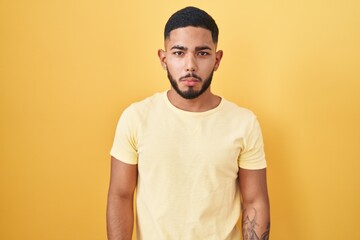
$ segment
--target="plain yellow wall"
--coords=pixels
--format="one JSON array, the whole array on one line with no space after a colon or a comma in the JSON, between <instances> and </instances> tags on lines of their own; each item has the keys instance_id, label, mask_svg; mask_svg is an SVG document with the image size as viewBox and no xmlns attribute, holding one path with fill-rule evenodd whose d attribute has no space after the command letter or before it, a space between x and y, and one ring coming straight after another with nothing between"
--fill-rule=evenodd
<instances>
[{"instance_id":1,"label":"plain yellow wall","mask_svg":"<svg viewBox=\"0 0 360 240\"><path fill-rule=\"evenodd\" d=\"M213 91L238 104L251 109L258 115L263 131L268 162L268 180L272 211L271 237L275 240L342 239L360 239L360 206L360 1L235 1L168 1L164 0L142 1L39 1L1 1L0 7L0 239L59 240L106 239L105 213L109 171L109 153L117 120L123 109L132 102L168 88L168 80L158 61L156 51L163 46L163 27L168 17L176 10L188 5L193 5L206 9L216 20L220 29L219 48L224 50L224 59L214 79Z\"/></svg>"}]
</instances>

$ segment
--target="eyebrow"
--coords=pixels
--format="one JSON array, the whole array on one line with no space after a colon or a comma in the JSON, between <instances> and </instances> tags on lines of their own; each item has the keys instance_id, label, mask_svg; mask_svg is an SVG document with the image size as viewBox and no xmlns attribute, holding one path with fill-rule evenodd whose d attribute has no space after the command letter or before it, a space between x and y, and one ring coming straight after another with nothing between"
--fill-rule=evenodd
<instances>
[{"instance_id":1,"label":"eyebrow","mask_svg":"<svg viewBox=\"0 0 360 240\"><path fill-rule=\"evenodd\" d=\"M206 46L197 46L199 47L195 47L195 51L209 50L213 50L210 47ZM188 48L183 46L177 45L176 45L172 47L171 48L170 50L176 49L179 50L187 51L188 49Z\"/></svg>"},{"instance_id":2,"label":"eyebrow","mask_svg":"<svg viewBox=\"0 0 360 240\"><path fill-rule=\"evenodd\" d=\"M178 49L176 50L181 50L185 51L189 49L183 46L177 45L176 45L174 46L169 50Z\"/></svg>"},{"instance_id":3,"label":"eyebrow","mask_svg":"<svg viewBox=\"0 0 360 240\"><path fill-rule=\"evenodd\" d=\"M208 50L212 50L210 47L206 46L198 46L200 47L196 47L195 50L196 51Z\"/></svg>"}]
</instances>

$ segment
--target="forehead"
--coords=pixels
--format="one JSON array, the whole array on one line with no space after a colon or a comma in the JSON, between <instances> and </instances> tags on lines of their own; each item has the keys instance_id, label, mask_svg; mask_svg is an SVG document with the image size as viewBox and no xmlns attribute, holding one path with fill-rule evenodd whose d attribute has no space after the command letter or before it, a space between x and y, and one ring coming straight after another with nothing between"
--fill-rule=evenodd
<instances>
[{"instance_id":1,"label":"forehead","mask_svg":"<svg viewBox=\"0 0 360 240\"><path fill-rule=\"evenodd\" d=\"M204 28L188 26L189 27L178 28L171 31L169 36L165 41L165 45L166 49L170 49L173 46L177 45L186 47L191 48L191 47L204 46L208 46L213 48L216 46L215 45L212 38L211 31Z\"/></svg>"}]
</instances>

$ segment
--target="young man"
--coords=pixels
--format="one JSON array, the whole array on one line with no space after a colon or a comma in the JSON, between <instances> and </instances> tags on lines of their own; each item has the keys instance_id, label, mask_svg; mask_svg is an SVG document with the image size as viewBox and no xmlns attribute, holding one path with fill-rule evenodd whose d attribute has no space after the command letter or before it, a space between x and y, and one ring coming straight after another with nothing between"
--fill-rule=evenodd
<instances>
[{"instance_id":1,"label":"young man","mask_svg":"<svg viewBox=\"0 0 360 240\"><path fill-rule=\"evenodd\" d=\"M156 94L140 102L133 104L124 111L119 121L113 146L111 150L111 179L109 191L107 215L108 236L109 240L131 240L134 220L133 197L136 188L137 238L148 240L169 240L173 239L194 240L240 240L240 230L236 225L242 211L242 223L243 239L268 239L270 226L268 197L266 181L266 168L261 131L255 115L250 111L240 107L212 93L210 87L213 74L218 68L223 54L221 50L217 50L218 28L212 17L202 10L192 7L187 7L173 14L165 25L165 50L159 50L158 55L162 66L166 71L171 84L170 91Z\"/></svg>"}]
</instances>

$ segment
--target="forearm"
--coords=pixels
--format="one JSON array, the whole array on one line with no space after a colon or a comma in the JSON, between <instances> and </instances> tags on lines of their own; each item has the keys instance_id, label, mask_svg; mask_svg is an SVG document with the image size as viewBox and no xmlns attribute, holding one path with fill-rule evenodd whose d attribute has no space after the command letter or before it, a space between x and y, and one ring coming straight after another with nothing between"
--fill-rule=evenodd
<instances>
[{"instance_id":1,"label":"forearm","mask_svg":"<svg viewBox=\"0 0 360 240\"><path fill-rule=\"evenodd\" d=\"M107 215L107 228L108 240L131 240L132 236L134 220L133 205L133 198L126 198L115 196L109 196L108 200Z\"/></svg>"},{"instance_id":2,"label":"forearm","mask_svg":"<svg viewBox=\"0 0 360 240\"><path fill-rule=\"evenodd\" d=\"M243 240L269 240L270 222L270 217L269 204L268 200L263 200L265 201L250 203L243 203L242 210L242 222Z\"/></svg>"}]
</instances>

